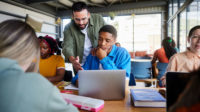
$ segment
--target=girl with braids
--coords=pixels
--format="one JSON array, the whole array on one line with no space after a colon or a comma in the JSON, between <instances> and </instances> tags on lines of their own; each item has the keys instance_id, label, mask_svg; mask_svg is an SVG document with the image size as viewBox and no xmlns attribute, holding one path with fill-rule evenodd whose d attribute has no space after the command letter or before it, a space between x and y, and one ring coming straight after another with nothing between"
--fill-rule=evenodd
<instances>
[{"instance_id":1,"label":"girl with braids","mask_svg":"<svg viewBox=\"0 0 200 112\"><path fill-rule=\"evenodd\" d=\"M174 47L175 45L175 43L173 39L169 37L165 38L162 42L162 48L159 49L155 51L152 61L152 63L153 65L156 61L157 60L162 63L169 63L169 61L170 57L174 55L176 52L177 54L177 52Z\"/></svg>"},{"instance_id":2,"label":"girl with braids","mask_svg":"<svg viewBox=\"0 0 200 112\"><path fill-rule=\"evenodd\" d=\"M40 63L39 68L40 74L41 74L45 77L51 82L57 82L62 81L65 73L65 63L63 58L59 55L54 55L54 53L58 50L58 46L56 40L51 37L47 35L48 36L43 37L41 36L39 37L40 47Z\"/></svg>"}]
</instances>

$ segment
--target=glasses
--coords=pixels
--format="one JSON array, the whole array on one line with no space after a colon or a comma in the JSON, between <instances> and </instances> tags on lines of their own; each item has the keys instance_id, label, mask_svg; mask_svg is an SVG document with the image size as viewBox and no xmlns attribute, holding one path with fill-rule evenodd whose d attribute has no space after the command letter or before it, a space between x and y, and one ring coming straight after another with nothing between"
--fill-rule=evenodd
<instances>
[{"instance_id":1,"label":"glasses","mask_svg":"<svg viewBox=\"0 0 200 112\"><path fill-rule=\"evenodd\" d=\"M190 37L193 39L200 39L200 35L195 35Z\"/></svg>"},{"instance_id":2,"label":"glasses","mask_svg":"<svg viewBox=\"0 0 200 112\"><path fill-rule=\"evenodd\" d=\"M82 19L77 18L73 19L78 22L82 21L86 21L87 19L87 17L83 18L80 18Z\"/></svg>"}]
</instances>

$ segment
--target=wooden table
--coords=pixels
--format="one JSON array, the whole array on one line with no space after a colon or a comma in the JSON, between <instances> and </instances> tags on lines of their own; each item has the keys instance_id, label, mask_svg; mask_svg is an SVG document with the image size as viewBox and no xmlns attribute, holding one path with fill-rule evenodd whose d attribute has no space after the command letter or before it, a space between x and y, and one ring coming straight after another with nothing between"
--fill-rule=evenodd
<instances>
[{"instance_id":1,"label":"wooden table","mask_svg":"<svg viewBox=\"0 0 200 112\"><path fill-rule=\"evenodd\" d=\"M104 107L101 111L100 109L100 112L166 112L166 108L147 108L137 107L137 108L132 105L131 103L130 88L134 88L138 89L138 87L130 87L128 86L128 82L129 82L127 78L126 80L126 85L125 98L124 100L114 101L105 101ZM74 94L78 94L78 91L74 91ZM84 110L80 110L80 112L88 112Z\"/></svg>"}]
</instances>

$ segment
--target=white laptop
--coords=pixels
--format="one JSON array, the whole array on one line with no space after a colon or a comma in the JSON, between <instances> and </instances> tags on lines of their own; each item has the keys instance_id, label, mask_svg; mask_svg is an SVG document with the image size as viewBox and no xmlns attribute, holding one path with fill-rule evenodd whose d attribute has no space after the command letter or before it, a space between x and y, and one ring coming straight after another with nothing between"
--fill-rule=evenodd
<instances>
[{"instance_id":1,"label":"white laptop","mask_svg":"<svg viewBox=\"0 0 200 112\"><path fill-rule=\"evenodd\" d=\"M79 84L78 82L79 90L79 95L84 96L100 99L107 100L120 100L124 99L125 95L125 77L126 71L124 70L81 70L78 72L79 78L78 76Z\"/></svg>"}]
</instances>

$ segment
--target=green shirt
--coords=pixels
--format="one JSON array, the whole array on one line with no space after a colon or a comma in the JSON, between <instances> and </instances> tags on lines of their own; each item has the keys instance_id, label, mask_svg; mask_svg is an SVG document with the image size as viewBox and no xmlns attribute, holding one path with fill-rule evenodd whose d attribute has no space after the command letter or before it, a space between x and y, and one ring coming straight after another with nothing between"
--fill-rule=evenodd
<instances>
[{"instance_id":1,"label":"green shirt","mask_svg":"<svg viewBox=\"0 0 200 112\"><path fill-rule=\"evenodd\" d=\"M63 49L62 50L63 53L65 57L65 60L69 61L68 60L70 56L75 56L73 57L79 56L80 60L80 64L82 61L84 50L85 35L81 32L81 31L75 24L74 20L73 20L65 27L64 34L64 40L62 44ZM88 27L87 30L88 36L91 42L93 48L95 48L98 44L98 33L101 27L104 26L105 23L102 17L102 16L95 14L91 14L89 21Z\"/></svg>"}]
</instances>

